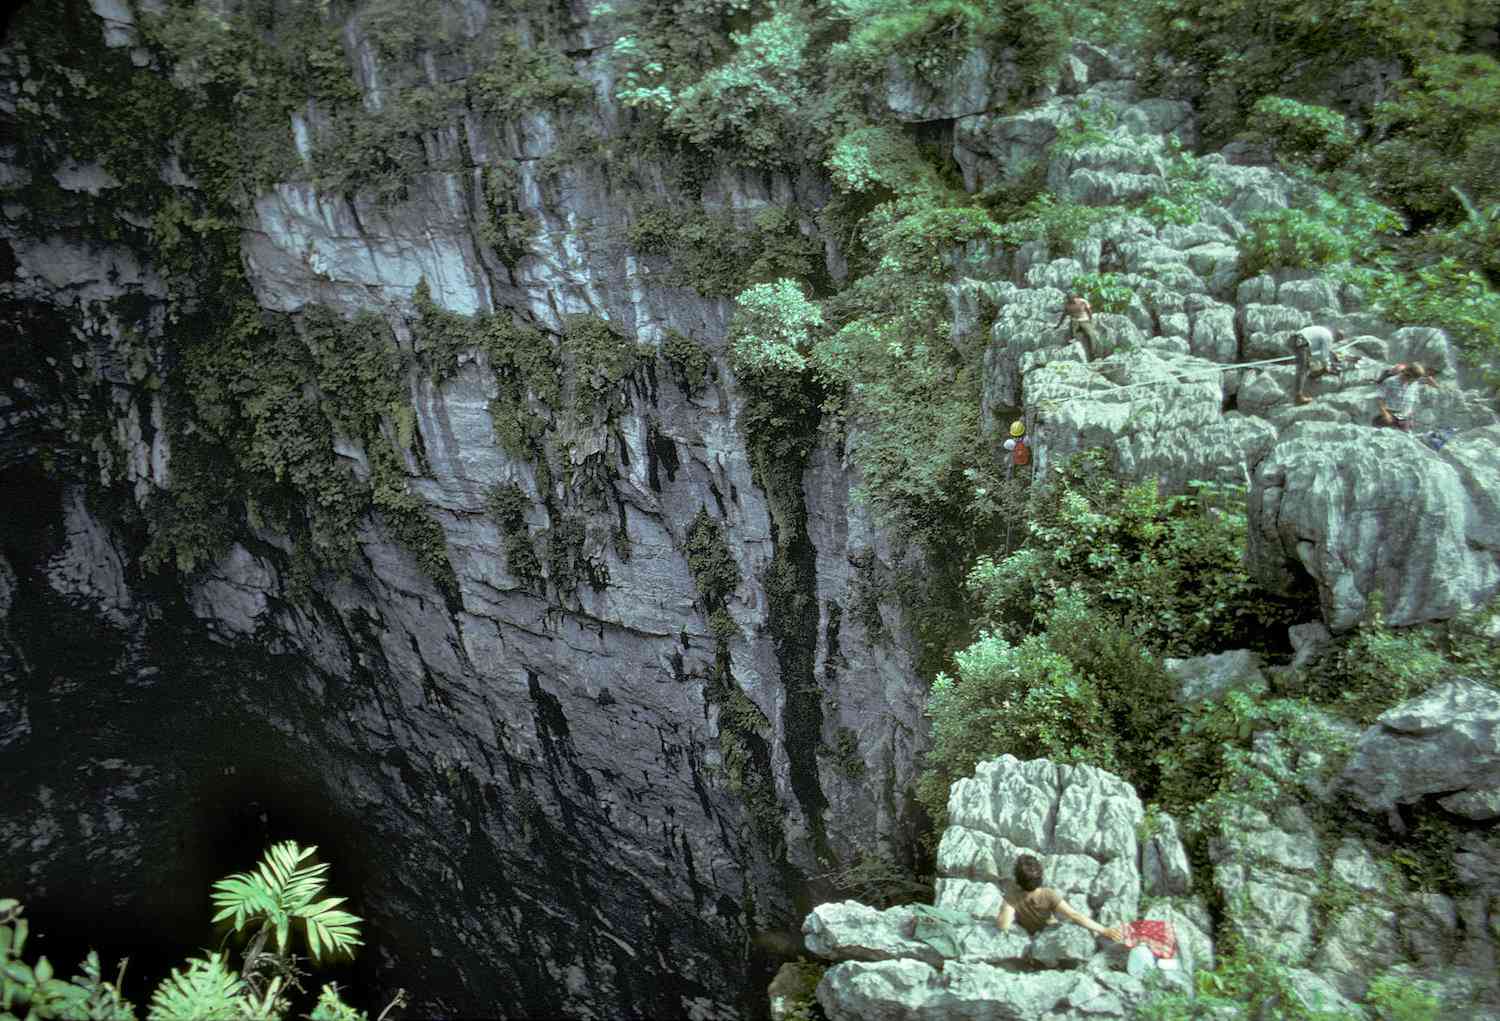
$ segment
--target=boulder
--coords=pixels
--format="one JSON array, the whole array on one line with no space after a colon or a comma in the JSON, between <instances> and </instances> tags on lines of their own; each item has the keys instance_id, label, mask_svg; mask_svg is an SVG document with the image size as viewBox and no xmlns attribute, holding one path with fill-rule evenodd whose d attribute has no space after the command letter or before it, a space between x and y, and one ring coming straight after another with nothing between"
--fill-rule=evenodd
<instances>
[{"instance_id":1,"label":"boulder","mask_svg":"<svg viewBox=\"0 0 1500 1021\"><path fill-rule=\"evenodd\" d=\"M1331 632L1320 622L1315 621L1288 627L1288 639L1295 653L1292 665L1294 669L1300 669L1316 658L1331 639Z\"/></svg>"},{"instance_id":2,"label":"boulder","mask_svg":"<svg viewBox=\"0 0 1500 1021\"><path fill-rule=\"evenodd\" d=\"M1164 662L1165 667L1180 683L1177 700L1183 704L1221 698L1230 691L1237 690L1253 693L1264 693L1268 688L1267 681L1261 671L1259 656L1250 650L1235 650L1224 653L1184 659L1167 658Z\"/></svg>"},{"instance_id":3,"label":"boulder","mask_svg":"<svg viewBox=\"0 0 1500 1021\"><path fill-rule=\"evenodd\" d=\"M1446 618L1488 600L1500 587L1500 429L1494 426L1459 434L1438 452L1396 431L1299 421L1255 468L1250 492L1247 567L1262 585L1288 592L1303 573L1316 583L1325 621L1335 633L1351 629L1360 619L1371 593L1382 594L1385 619L1394 626Z\"/></svg>"},{"instance_id":4,"label":"boulder","mask_svg":"<svg viewBox=\"0 0 1500 1021\"><path fill-rule=\"evenodd\" d=\"M1339 914L1328 927L1321 944L1311 963L1314 970L1333 984L1343 996L1353 999L1363 998L1371 978L1404 959L1401 932L1410 926L1409 916L1414 913L1414 906L1408 903L1403 908L1399 927L1396 912L1386 907L1371 904L1355 906Z\"/></svg>"},{"instance_id":5,"label":"boulder","mask_svg":"<svg viewBox=\"0 0 1500 1021\"><path fill-rule=\"evenodd\" d=\"M1217 477L1229 465L1243 465L1258 457L1274 443L1275 429L1266 422L1222 411L1224 399L1222 375L1217 364L1170 351L1158 341L1137 350L1116 352L1106 363L1088 367L1071 361L1036 358L1020 364L1026 403L1039 409L1032 431L1038 473L1078 450L1099 446L1115 450L1119 474L1133 481L1155 480L1165 492L1181 492L1190 479ZM1129 379L1129 390L1110 385L1113 381Z\"/></svg>"},{"instance_id":6,"label":"boulder","mask_svg":"<svg viewBox=\"0 0 1500 1021\"><path fill-rule=\"evenodd\" d=\"M975 1021L1041 1021L1056 1010L1072 1017L1080 1014L1103 1021L1131 1017L1135 1004L1144 998L1145 988L1140 980L1122 973L1093 974L1088 972L1047 970L1026 974L983 963L948 962L941 971L923 963L909 960L868 963L844 962L830 968L817 988L817 997L830 1021L942 1021L959 1018Z\"/></svg>"},{"instance_id":7,"label":"boulder","mask_svg":"<svg viewBox=\"0 0 1500 1021\"><path fill-rule=\"evenodd\" d=\"M967 117L1004 105L1021 87L1021 73L1009 52L980 47L970 51L950 73L943 76L942 84L933 84L914 72L898 55L891 55L886 68L884 99L887 109L901 121L926 121Z\"/></svg>"},{"instance_id":8,"label":"boulder","mask_svg":"<svg viewBox=\"0 0 1500 1021\"><path fill-rule=\"evenodd\" d=\"M1471 791L1490 796L1500 784L1500 691L1469 678L1459 678L1440 685L1383 713L1362 735L1352 757L1340 777L1339 786L1363 810L1384 817L1400 805L1410 805L1430 795ZM1472 803L1458 802L1460 809Z\"/></svg>"},{"instance_id":9,"label":"boulder","mask_svg":"<svg viewBox=\"0 0 1500 1021\"><path fill-rule=\"evenodd\" d=\"M1057 136L1060 125L1072 120L1073 115L1067 107L1059 104L1045 105L1011 115L980 114L958 118L955 126L954 157L963 174L966 190L976 191L994 183L1017 178L1042 159Z\"/></svg>"},{"instance_id":10,"label":"boulder","mask_svg":"<svg viewBox=\"0 0 1500 1021\"><path fill-rule=\"evenodd\" d=\"M1142 893L1152 897L1186 896L1191 892L1192 874L1186 851L1182 843L1176 821L1169 814L1160 813L1155 816L1155 830L1142 849Z\"/></svg>"},{"instance_id":11,"label":"boulder","mask_svg":"<svg viewBox=\"0 0 1500 1021\"><path fill-rule=\"evenodd\" d=\"M803 930L805 944L809 952L831 960L840 959L870 961L910 958L936 964L942 961L942 954L930 944L913 937L913 910L909 907L898 907L881 911L855 901L819 905L804 919Z\"/></svg>"}]
</instances>

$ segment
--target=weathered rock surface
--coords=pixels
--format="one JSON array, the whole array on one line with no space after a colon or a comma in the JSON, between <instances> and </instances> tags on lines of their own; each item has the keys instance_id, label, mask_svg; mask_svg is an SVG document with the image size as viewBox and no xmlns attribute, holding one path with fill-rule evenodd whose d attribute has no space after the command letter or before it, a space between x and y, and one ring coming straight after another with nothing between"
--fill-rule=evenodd
<instances>
[{"instance_id":1,"label":"weathered rock surface","mask_svg":"<svg viewBox=\"0 0 1500 1021\"><path fill-rule=\"evenodd\" d=\"M1129 1017L1130 1004L1141 1000L1145 989L1140 980L1125 974L1057 971L1020 975L992 965L956 961L947 963L941 972L920 961L904 960L865 964L843 963L832 966L818 987L817 997L831 1021L907 1021L970 1018L980 1021L1018 1021L1056 1016L1083 1016L1106 1019Z\"/></svg>"},{"instance_id":2,"label":"weathered rock surface","mask_svg":"<svg viewBox=\"0 0 1500 1021\"><path fill-rule=\"evenodd\" d=\"M1402 805L1410 805L1430 795L1445 795L1441 802L1448 810L1475 821L1485 821L1500 814L1494 803L1500 794L1500 690L1466 677L1440 684L1418 698L1404 702L1382 714L1360 738L1353 755L1340 778L1340 786L1367 812L1382 816Z\"/></svg>"},{"instance_id":3,"label":"weathered rock surface","mask_svg":"<svg viewBox=\"0 0 1500 1021\"><path fill-rule=\"evenodd\" d=\"M1178 933L1183 982L1198 968L1212 968L1211 924L1205 906L1190 897L1191 871L1173 819L1162 815L1146 844L1136 838L1145 816L1133 789L1111 774L1091 767L1060 766L1046 760L1021 762L1008 755L979 765L974 777L955 781L950 793L949 823L938 850L936 908L955 920L920 918L911 906L878 911L852 901L821 905L806 917L803 928L808 950L834 962L817 989L829 1017L920 1017L963 1016L1037 1019L1084 1009L1103 1017L1126 1017L1144 992L1139 980L1125 974L1126 949L1100 940L1079 926L1055 920L1034 937L1019 927L999 932L996 919L1018 855L1032 853L1042 859L1046 884L1058 890L1069 903L1107 926L1140 917L1168 920ZM1142 882L1155 900L1141 913Z\"/></svg>"},{"instance_id":4,"label":"weathered rock surface","mask_svg":"<svg viewBox=\"0 0 1500 1021\"><path fill-rule=\"evenodd\" d=\"M0 749L10 808L0 820L0 887L23 891L38 916L88 902L201 931L201 890L266 843L266 827L326 849L337 893L354 895L373 927L368 983L419 990L418 1013L479 1016L499 1004L572 1016L739 1017L764 988L740 950L751 930L787 924L798 887L819 859L902 841L900 798L925 740L913 639L886 583L911 565L850 495L857 482L835 437L823 436L788 504L805 516L798 667L785 665L772 629L771 563L795 539L751 474L741 422L743 399L722 362L729 303L669 283L619 242L634 208L656 199L657 167L633 177L582 156L545 181L535 165L564 143L554 116L532 113L506 124L478 114L421 135L425 158L399 202L323 192L307 181L282 181L257 196L241 228L241 263L258 304L298 319L313 306L379 315L410 354L413 291L424 278L436 306L460 314L501 309L556 335L566 314L590 313L651 350L672 329L701 342L716 369L691 399L658 362L618 383L611 422L566 423L556 409L536 409L561 451L555 484L496 444L490 404L497 387L485 354L463 350L456 375L439 383L415 369L401 381L411 422L403 485L437 526L456 584L444 592L378 514L360 521L347 575L310 577L290 537L254 522L216 563L146 571L140 522L174 486L169 398L168 274L147 251L92 235L121 187L98 165L74 159L46 176L61 194L102 201L68 223L6 203L0 293L28 328L0 388L0 481L35 495L24 509L7 500L0 623ZM686 535L701 509L718 522L743 583L727 598L733 683L765 722L734 749L723 704L711 692L716 642L685 554ZM610 580L563 590L550 563L541 587L520 579L485 501L496 484L515 484L527 498L528 533L546 554L544 532L575 520L584 536L576 552ZM717 211L826 200L826 182L714 166L701 186L705 208ZM479 237L483 168L505 160L517 164L516 211L536 226L526 252L507 267ZM912 114L953 116L1009 98L1011 62L985 53L981 99L964 80L942 95L913 95ZM97 0L78 28L122 52L138 43L133 2ZM381 107L380 67L362 19L350 16L344 33L369 110ZM747 795L726 777L732 754L746 754L763 782L760 815L775 833L754 833ZM580 14L566 31L586 74L599 78L608 45ZM58 454L60 487L38 467L98 419L97 448ZM337 439L338 462L367 479L375 459L356 439ZM24 76L6 52L0 104L11 116ZM26 183L15 146L5 147L1 180ZM195 186L169 161L162 178L190 199ZM603 499L584 491L592 468L614 477ZM597 113L601 131L620 123L604 88ZM126 237L151 224L119 202ZM826 753L852 741L858 772ZM294 119L300 141L322 129L312 114Z\"/></svg>"},{"instance_id":5,"label":"weathered rock surface","mask_svg":"<svg viewBox=\"0 0 1500 1021\"><path fill-rule=\"evenodd\" d=\"M1177 697L1184 704L1211 699L1221 699L1227 692L1236 690L1248 693L1264 693L1267 689L1267 682L1260 669L1259 656L1248 650L1233 650L1225 653L1185 659L1168 659L1164 661L1166 669L1181 682Z\"/></svg>"},{"instance_id":6,"label":"weathered rock surface","mask_svg":"<svg viewBox=\"0 0 1500 1021\"><path fill-rule=\"evenodd\" d=\"M1438 453L1399 432L1311 422L1298 424L1256 467L1251 490L1251 530L1247 563L1257 579L1272 588L1286 588L1301 571L1316 581L1326 623L1337 632L1357 624L1371 593L1380 592L1386 621L1396 625L1446 618L1486 600L1500 588L1500 430L1492 426L1457 435Z\"/></svg>"}]
</instances>

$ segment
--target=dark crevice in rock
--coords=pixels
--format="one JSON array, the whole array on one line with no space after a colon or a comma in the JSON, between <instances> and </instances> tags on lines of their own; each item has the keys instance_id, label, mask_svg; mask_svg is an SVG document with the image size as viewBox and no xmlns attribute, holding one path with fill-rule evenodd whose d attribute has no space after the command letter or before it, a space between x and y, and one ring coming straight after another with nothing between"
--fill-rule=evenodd
<instances>
[{"instance_id":1,"label":"dark crevice in rock","mask_svg":"<svg viewBox=\"0 0 1500 1021\"><path fill-rule=\"evenodd\" d=\"M802 393L786 398L755 395L746 416L750 426L749 446L753 475L767 496L773 556L764 583L768 602L767 627L780 668L780 679L785 695L782 722L791 788L806 818L815 853L821 858L832 857L823 814L829 804L819 779L817 757L823 721L822 692L816 681L818 614L816 555L807 528L807 510L803 476L817 436L821 415L819 397L805 381ZM776 419L791 419L791 425L771 426ZM766 402L779 401L773 414Z\"/></svg>"}]
</instances>

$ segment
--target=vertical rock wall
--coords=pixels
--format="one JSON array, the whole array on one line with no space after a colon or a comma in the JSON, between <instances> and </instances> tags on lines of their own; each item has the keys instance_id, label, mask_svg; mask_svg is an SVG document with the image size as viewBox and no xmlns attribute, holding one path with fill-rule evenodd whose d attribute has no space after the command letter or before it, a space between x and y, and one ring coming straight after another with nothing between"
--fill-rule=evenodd
<instances>
[{"instance_id":1,"label":"vertical rock wall","mask_svg":"<svg viewBox=\"0 0 1500 1021\"><path fill-rule=\"evenodd\" d=\"M24 146L7 148L5 313L14 328L0 440L4 485L31 502L4 530L0 632L0 763L18 795L0 823L0 885L48 911L85 895L93 908L145 919L160 905L184 925L208 923L205 886L278 834L321 843L370 928L364 978L377 989L407 986L417 1012L590 1017L737 1017L761 1003L751 940L758 930L796 924L808 878L863 848L901 843L902 792L915 767L923 691L899 609L867 582L905 566L859 507L838 436L819 433L798 485L770 495L751 476L738 394L723 355L729 302L666 283L666 271L619 241L634 211L666 187L650 160L561 159L549 175L536 168L566 142L544 114L498 120L476 116L422 138L432 168L414 176L403 200L385 206L289 180L260 192L241 226L239 256L255 301L301 331L313 310L376 314L399 349L413 347L418 284L448 313L509 313L556 341L572 314L602 320L644 354L621 379L581 379L565 359L564 401L586 383L606 394L588 417L530 400L544 439L541 458L514 457L495 438L493 356L461 344L456 373L439 381L416 364L405 376L407 407L380 426L388 434L407 421L400 480L439 529L453 584L435 581L381 513L361 517L348 571L307 574L292 538L245 507L227 556L180 572L145 567L143 506L194 481L173 465L172 435L192 434L192 407L163 385L177 361L168 288L147 228L114 227L130 202L100 167L56 171L55 209L26 207L39 172ZM733 633L715 634L686 555L687 533L701 509L719 524L742 581L724 601ZM486 203L483 168L505 160L517 166L516 209L537 224L526 255L507 263L477 236ZM701 182L704 209L744 210L821 200L816 182L712 168ZM159 74L134 25L142 11L124 2L64 6L69 29L106 42L99 59ZM541 553L542 578L521 575L487 499L501 485L525 496L523 539ZM710 354L710 377L690 398L658 353L670 330L694 339ZM380 66L353 16L344 33L369 108L380 105ZM721 640L734 686L757 711L730 719L708 688ZM365 479L379 469L369 439L335 433L336 467ZM6 55L7 116L28 102L26 54ZM585 76L603 74L585 22L573 38ZM92 707L83 738L68 713L86 689ZM608 137L618 114L600 97L594 127ZM163 185L188 195L195 183L165 165ZM778 556L794 564L775 593L767 581ZM782 500L796 528L778 530L770 499ZM769 836L746 823L757 809L778 821ZM293 124L299 140L318 130L317 110ZM464 8L475 32L496 11ZM65 656L68 633L97 654ZM748 741L765 755L730 763Z\"/></svg>"}]
</instances>

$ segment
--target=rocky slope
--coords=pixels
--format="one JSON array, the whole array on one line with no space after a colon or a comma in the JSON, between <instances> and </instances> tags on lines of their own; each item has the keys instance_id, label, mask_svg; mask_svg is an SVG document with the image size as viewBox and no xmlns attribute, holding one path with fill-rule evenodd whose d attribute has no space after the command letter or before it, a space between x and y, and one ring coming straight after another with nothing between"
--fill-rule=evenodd
<instances>
[{"instance_id":1,"label":"rocky slope","mask_svg":"<svg viewBox=\"0 0 1500 1021\"><path fill-rule=\"evenodd\" d=\"M1384 973L1428 980L1456 1016L1493 1017L1500 1008L1496 979L1497 895L1493 750L1477 750L1499 721L1493 689L1463 678L1391 710L1363 732L1328 717L1322 741L1297 749L1275 734L1257 735L1250 760L1256 784L1218 822L1208 848L1212 876L1196 879L1170 815L1146 816L1130 785L1099 769L1004 757L979 764L973 777L954 782L938 863L937 919L922 918L911 905L880 911L853 901L820 905L803 922L809 951L831 963L818 979L814 994L830 1018L1128 1018L1160 994L1193 989L1193 972L1215 966L1215 925L1205 891L1221 906L1223 928L1252 952L1284 964L1292 990L1305 1004L1352 1018L1375 1016L1358 1003ZM1168 921L1179 941L1176 970L1129 969L1124 948L1058 920L1035 935L999 931L994 920L1019 854L1039 856L1047 879L1074 907L1109 926L1141 918ZM1467 822L1453 849L1457 896L1412 889L1393 867L1383 825L1386 811L1441 791L1443 808ZM1173 662L1186 702L1265 686L1252 654L1237 654ZM1366 818L1333 822L1332 813L1351 797ZM1455 754L1472 765L1461 773L1451 768Z\"/></svg>"}]
</instances>

